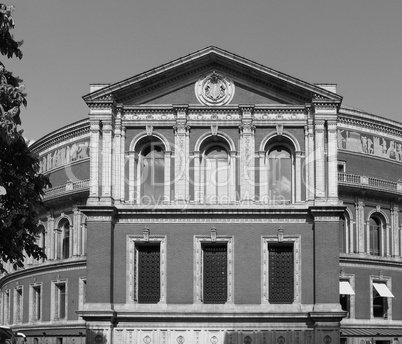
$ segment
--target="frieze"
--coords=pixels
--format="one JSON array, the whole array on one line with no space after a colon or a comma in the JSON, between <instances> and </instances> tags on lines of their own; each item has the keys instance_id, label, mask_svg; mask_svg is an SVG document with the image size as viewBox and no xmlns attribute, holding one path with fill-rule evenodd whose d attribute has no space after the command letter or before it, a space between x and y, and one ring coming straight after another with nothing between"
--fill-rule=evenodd
<instances>
[{"instance_id":1,"label":"frieze","mask_svg":"<svg viewBox=\"0 0 402 344\"><path fill-rule=\"evenodd\" d=\"M288 113L284 111L281 111L277 113L271 110L270 111L258 112L256 111L254 115L254 120L264 120L277 121L281 121L286 120L284 121L297 120L306 120L307 118L305 114L298 111L296 111L292 113L290 112Z\"/></svg>"},{"instance_id":2,"label":"frieze","mask_svg":"<svg viewBox=\"0 0 402 344\"><path fill-rule=\"evenodd\" d=\"M111 222L113 221L113 217L111 216L88 216L87 219L88 222Z\"/></svg>"},{"instance_id":3,"label":"frieze","mask_svg":"<svg viewBox=\"0 0 402 344\"><path fill-rule=\"evenodd\" d=\"M338 128L337 138L338 142L338 149L342 149L363 154L392 160L402 162L402 141L399 142L394 140L377 135L351 130L343 129Z\"/></svg>"},{"instance_id":4,"label":"frieze","mask_svg":"<svg viewBox=\"0 0 402 344\"><path fill-rule=\"evenodd\" d=\"M89 158L90 151L89 145L89 141L83 141L71 144L55 150L44 155L40 157L40 173L43 173L58 167L66 165L70 163Z\"/></svg>"},{"instance_id":5,"label":"frieze","mask_svg":"<svg viewBox=\"0 0 402 344\"><path fill-rule=\"evenodd\" d=\"M339 222L340 219L339 216L314 216L314 221L317 222Z\"/></svg>"},{"instance_id":6,"label":"frieze","mask_svg":"<svg viewBox=\"0 0 402 344\"><path fill-rule=\"evenodd\" d=\"M184 218L183 219L177 218L121 218L116 221L119 223L214 223L212 224L219 223L273 223L277 224L298 223L306 223L306 219L302 218L292 219L293 218L285 219L263 218L246 218L242 219L222 218ZM95 221L100 221L98 220L92 220Z\"/></svg>"}]
</instances>

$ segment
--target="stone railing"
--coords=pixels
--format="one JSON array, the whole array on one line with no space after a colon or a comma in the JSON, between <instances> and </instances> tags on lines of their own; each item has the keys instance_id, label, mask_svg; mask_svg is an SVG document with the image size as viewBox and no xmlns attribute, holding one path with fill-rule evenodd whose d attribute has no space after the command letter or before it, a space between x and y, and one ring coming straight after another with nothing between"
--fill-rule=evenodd
<instances>
[{"instance_id":1,"label":"stone railing","mask_svg":"<svg viewBox=\"0 0 402 344\"><path fill-rule=\"evenodd\" d=\"M373 189L381 190L385 191L390 192L402 193L402 180L397 182L390 181L376 178L358 175L343 173L338 173L338 183L341 185L345 185L358 186Z\"/></svg>"},{"instance_id":2,"label":"stone railing","mask_svg":"<svg viewBox=\"0 0 402 344\"><path fill-rule=\"evenodd\" d=\"M80 192L89 190L89 179L84 179L86 180L82 180L76 181L74 182L70 181L65 184L52 188L45 190L45 195L44 199L46 200L50 198L53 198L61 196L65 194L68 194Z\"/></svg>"}]
</instances>

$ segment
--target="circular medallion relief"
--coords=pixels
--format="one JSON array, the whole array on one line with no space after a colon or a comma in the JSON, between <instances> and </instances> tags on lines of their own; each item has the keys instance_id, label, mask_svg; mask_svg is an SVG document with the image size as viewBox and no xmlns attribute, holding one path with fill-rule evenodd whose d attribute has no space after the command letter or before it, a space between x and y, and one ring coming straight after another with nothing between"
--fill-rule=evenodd
<instances>
[{"instance_id":1,"label":"circular medallion relief","mask_svg":"<svg viewBox=\"0 0 402 344\"><path fill-rule=\"evenodd\" d=\"M229 78L215 72L202 79L198 80L195 86L195 93L197 98L199 102L205 105L225 105L229 103L233 98L235 89L234 84Z\"/></svg>"}]
</instances>

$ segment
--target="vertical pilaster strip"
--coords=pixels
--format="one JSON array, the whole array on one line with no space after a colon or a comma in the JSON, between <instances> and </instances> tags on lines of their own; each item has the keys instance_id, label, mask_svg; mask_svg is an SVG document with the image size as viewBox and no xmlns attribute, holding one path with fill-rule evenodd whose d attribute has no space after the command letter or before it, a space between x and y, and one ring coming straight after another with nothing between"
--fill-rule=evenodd
<instances>
[{"instance_id":1,"label":"vertical pilaster strip","mask_svg":"<svg viewBox=\"0 0 402 344\"><path fill-rule=\"evenodd\" d=\"M90 158L90 191L89 196L88 203L91 204L97 203L99 199L99 175L100 171L99 167L100 151L100 121L92 119L90 121L90 153L91 151Z\"/></svg>"},{"instance_id":2,"label":"vertical pilaster strip","mask_svg":"<svg viewBox=\"0 0 402 344\"><path fill-rule=\"evenodd\" d=\"M103 142L102 149L103 147L102 155L103 159L102 168L102 190L101 203L111 203L112 193L112 122L108 120L102 121L103 127Z\"/></svg>"},{"instance_id":3,"label":"vertical pilaster strip","mask_svg":"<svg viewBox=\"0 0 402 344\"><path fill-rule=\"evenodd\" d=\"M370 223L371 222L368 221L364 222L365 226L365 242L366 246L365 251L367 254L370 254ZM383 252L383 251L382 248L380 253L382 256ZM382 230L380 235L382 236L383 231Z\"/></svg>"},{"instance_id":4,"label":"vertical pilaster strip","mask_svg":"<svg viewBox=\"0 0 402 344\"><path fill-rule=\"evenodd\" d=\"M295 186L295 202L297 203L301 202L301 187L302 179L301 162L302 152L300 151L296 151L295 154L295 175L292 179ZM293 194L292 197L293 199Z\"/></svg>"},{"instance_id":5,"label":"vertical pilaster strip","mask_svg":"<svg viewBox=\"0 0 402 344\"><path fill-rule=\"evenodd\" d=\"M239 128L240 130L240 193L242 202L252 202L255 198L254 186L255 184L255 177L254 175L255 171L254 167L255 163L255 158L254 154L255 150L255 139L254 135L255 127L253 124L253 112L254 108L251 106L240 106L242 122Z\"/></svg>"},{"instance_id":6,"label":"vertical pilaster strip","mask_svg":"<svg viewBox=\"0 0 402 344\"><path fill-rule=\"evenodd\" d=\"M129 187L129 202L132 203L136 200L135 196L135 192L136 172L136 168L135 170L136 164L135 154L132 150L128 153L129 173L128 179Z\"/></svg>"},{"instance_id":7,"label":"vertical pilaster strip","mask_svg":"<svg viewBox=\"0 0 402 344\"><path fill-rule=\"evenodd\" d=\"M236 162L237 152L235 151L230 151L230 155L229 178L229 190L228 188L229 194L229 201L232 203L236 201Z\"/></svg>"},{"instance_id":8,"label":"vertical pilaster strip","mask_svg":"<svg viewBox=\"0 0 402 344\"><path fill-rule=\"evenodd\" d=\"M164 173L164 196L163 201L166 203L170 203L171 189L172 185L171 174L171 151L166 151L164 157L165 166Z\"/></svg>"},{"instance_id":9,"label":"vertical pilaster strip","mask_svg":"<svg viewBox=\"0 0 402 344\"><path fill-rule=\"evenodd\" d=\"M349 253L355 253L354 246L355 248L355 244L354 240L355 236L355 222L354 220L350 220L349 237Z\"/></svg>"},{"instance_id":10,"label":"vertical pilaster strip","mask_svg":"<svg viewBox=\"0 0 402 344\"><path fill-rule=\"evenodd\" d=\"M79 256L79 253L80 237L81 218L81 214L78 208L74 207L73 210L73 233L72 237L73 243L72 247L73 251L72 252L72 256Z\"/></svg>"},{"instance_id":11,"label":"vertical pilaster strip","mask_svg":"<svg viewBox=\"0 0 402 344\"><path fill-rule=\"evenodd\" d=\"M176 125L174 126L175 136L175 181L176 179L175 188L175 202L186 203L189 197L188 187L189 165L189 132L190 128L187 124L187 112L188 106L183 106L176 107Z\"/></svg>"},{"instance_id":12,"label":"vertical pilaster strip","mask_svg":"<svg viewBox=\"0 0 402 344\"><path fill-rule=\"evenodd\" d=\"M55 229L54 231L55 220L53 216L49 216L47 222L48 241L48 245L47 245L50 249L47 255L48 260L54 260L55 258Z\"/></svg>"},{"instance_id":13,"label":"vertical pilaster strip","mask_svg":"<svg viewBox=\"0 0 402 344\"><path fill-rule=\"evenodd\" d=\"M120 107L117 111L117 114L115 122L115 130L113 139L113 143L112 162L113 160L112 169L112 192L113 198L115 203L120 203L121 181L121 169L123 168L122 163L121 137L122 129L122 121L121 114L122 110Z\"/></svg>"},{"instance_id":14,"label":"vertical pilaster strip","mask_svg":"<svg viewBox=\"0 0 402 344\"><path fill-rule=\"evenodd\" d=\"M338 199L338 187L337 164L338 160L337 153L337 121L327 121L328 131L328 144L327 148L328 160L328 198L337 205Z\"/></svg>"},{"instance_id":15,"label":"vertical pilaster strip","mask_svg":"<svg viewBox=\"0 0 402 344\"><path fill-rule=\"evenodd\" d=\"M383 256L390 257L390 241L391 229L390 224L386 224L386 226L384 236L385 248L384 246L385 252L386 253L382 255L385 255Z\"/></svg>"},{"instance_id":16,"label":"vertical pilaster strip","mask_svg":"<svg viewBox=\"0 0 402 344\"><path fill-rule=\"evenodd\" d=\"M307 177L308 183L306 183L308 199L310 201L314 200L315 194L315 164L314 141L314 129L312 125L310 125L308 131L308 148L309 152L307 157L306 158L306 163L308 166L308 172Z\"/></svg>"},{"instance_id":17,"label":"vertical pilaster strip","mask_svg":"<svg viewBox=\"0 0 402 344\"><path fill-rule=\"evenodd\" d=\"M324 149L325 145L325 140L324 129L325 121L321 120L317 120L315 123L315 178L316 176L315 184L315 198L324 198L326 195L325 165L325 153Z\"/></svg>"},{"instance_id":18,"label":"vertical pilaster strip","mask_svg":"<svg viewBox=\"0 0 402 344\"><path fill-rule=\"evenodd\" d=\"M264 203L268 203L268 168L265 163L265 152L263 151L259 151L259 198L260 202Z\"/></svg>"},{"instance_id":19,"label":"vertical pilaster strip","mask_svg":"<svg viewBox=\"0 0 402 344\"><path fill-rule=\"evenodd\" d=\"M393 256L399 256L400 253L399 248L399 239L400 241L399 234L399 206L397 205L393 205L391 209L391 243L392 241L391 254Z\"/></svg>"},{"instance_id":20,"label":"vertical pilaster strip","mask_svg":"<svg viewBox=\"0 0 402 344\"><path fill-rule=\"evenodd\" d=\"M201 180L201 174L200 167L201 169L200 162L200 152L198 151L194 151L194 157L193 155L194 163L194 202L197 203L201 203L202 199Z\"/></svg>"},{"instance_id":21,"label":"vertical pilaster strip","mask_svg":"<svg viewBox=\"0 0 402 344\"><path fill-rule=\"evenodd\" d=\"M356 214L356 237L357 241L356 245L357 247L358 253L362 253L366 252L366 248L365 241L364 239L366 235L365 236L366 227L365 229L364 208L364 202L357 200L355 204Z\"/></svg>"},{"instance_id":22,"label":"vertical pilaster strip","mask_svg":"<svg viewBox=\"0 0 402 344\"><path fill-rule=\"evenodd\" d=\"M121 135L120 145L121 159L120 164L121 168L120 173L120 202L122 203L126 200L125 193L126 178L125 171L125 165L126 161L125 146L126 133L126 129L122 124Z\"/></svg>"},{"instance_id":23,"label":"vertical pilaster strip","mask_svg":"<svg viewBox=\"0 0 402 344\"><path fill-rule=\"evenodd\" d=\"M309 193L308 182L310 167L309 160L308 160L310 152L309 147L309 134L308 125L304 125L304 133L305 153L305 162L304 167L305 171L305 180L301 179L301 183L304 183L306 194L306 200L308 201L310 198Z\"/></svg>"}]
</instances>

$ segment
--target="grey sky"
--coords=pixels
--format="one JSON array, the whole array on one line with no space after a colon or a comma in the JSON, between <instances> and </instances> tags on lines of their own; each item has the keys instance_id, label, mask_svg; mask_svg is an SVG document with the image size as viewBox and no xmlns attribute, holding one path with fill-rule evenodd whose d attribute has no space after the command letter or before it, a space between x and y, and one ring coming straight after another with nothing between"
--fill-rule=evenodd
<instances>
[{"instance_id":1,"label":"grey sky","mask_svg":"<svg viewBox=\"0 0 402 344\"><path fill-rule=\"evenodd\" d=\"M205 0L201 1L183 0L116 0L112 1L94 0L8 0L6 4L16 6L13 15L17 25L13 31L15 38L24 41L22 48L24 55L22 60L1 58L7 68L23 79L28 95L28 107L22 114L22 126L27 137L36 139L62 126L87 117L88 110L81 97L89 92L89 83L113 83L145 71L210 45L215 45L236 54L308 82L338 83L338 93L344 97L343 103L389 119L402 121L400 101L402 97L402 0L396 0L262 0Z\"/></svg>"}]
</instances>

